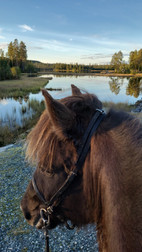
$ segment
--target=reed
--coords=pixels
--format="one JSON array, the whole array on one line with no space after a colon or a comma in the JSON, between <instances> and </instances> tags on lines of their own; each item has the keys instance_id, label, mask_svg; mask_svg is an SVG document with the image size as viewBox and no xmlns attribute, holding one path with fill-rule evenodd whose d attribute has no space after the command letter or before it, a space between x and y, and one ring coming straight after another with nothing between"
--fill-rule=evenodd
<instances>
[{"instance_id":1,"label":"reed","mask_svg":"<svg viewBox=\"0 0 142 252\"><path fill-rule=\"evenodd\" d=\"M0 98L6 98L15 97L13 98L23 97L27 96L30 92L34 93L38 93L42 87L43 88L48 83L49 79L47 77L47 79L39 77L28 77L29 76L25 75L26 74L22 75L21 79L15 80L10 80L0 81Z\"/></svg>"},{"instance_id":2,"label":"reed","mask_svg":"<svg viewBox=\"0 0 142 252\"><path fill-rule=\"evenodd\" d=\"M24 114L27 112L27 107L26 106L22 106L21 110L23 115Z\"/></svg>"},{"instance_id":3,"label":"reed","mask_svg":"<svg viewBox=\"0 0 142 252\"><path fill-rule=\"evenodd\" d=\"M14 121L12 123L10 119L10 118L7 117L7 121L8 125L2 126L0 126L0 147L3 146L13 143L18 139L25 138L30 129L36 124L41 114L45 108L44 102L39 102L36 100L32 100L28 102L28 107L33 109L33 113L30 118L24 119L26 118L23 118L23 124L22 126L18 126ZM23 115L24 116L25 112L25 108L24 106L21 110Z\"/></svg>"}]
</instances>

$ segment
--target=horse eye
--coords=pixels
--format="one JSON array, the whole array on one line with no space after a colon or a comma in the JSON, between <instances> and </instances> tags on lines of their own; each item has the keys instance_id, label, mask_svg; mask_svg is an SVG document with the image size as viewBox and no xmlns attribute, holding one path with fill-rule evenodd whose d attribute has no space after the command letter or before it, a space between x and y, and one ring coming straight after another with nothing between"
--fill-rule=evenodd
<instances>
[{"instance_id":1,"label":"horse eye","mask_svg":"<svg viewBox=\"0 0 142 252\"><path fill-rule=\"evenodd\" d=\"M46 171L47 176L51 177L55 175L54 174L53 172Z\"/></svg>"}]
</instances>

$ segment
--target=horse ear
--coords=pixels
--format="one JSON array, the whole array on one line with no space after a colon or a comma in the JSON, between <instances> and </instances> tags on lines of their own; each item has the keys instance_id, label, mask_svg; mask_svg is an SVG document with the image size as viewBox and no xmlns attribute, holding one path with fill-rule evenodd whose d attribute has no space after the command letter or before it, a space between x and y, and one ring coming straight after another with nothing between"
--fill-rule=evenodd
<instances>
[{"instance_id":1,"label":"horse ear","mask_svg":"<svg viewBox=\"0 0 142 252\"><path fill-rule=\"evenodd\" d=\"M72 94L73 95L81 95L80 89L78 88L73 84L71 84Z\"/></svg>"},{"instance_id":2,"label":"horse ear","mask_svg":"<svg viewBox=\"0 0 142 252\"><path fill-rule=\"evenodd\" d=\"M45 101L46 105L50 118L52 121L53 125L61 131L64 132L72 128L74 120L74 116L73 112L69 110L66 106L53 98L52 97L44 88L42 91L43 96L45 97Z\"/></svg>"}]
</instances>

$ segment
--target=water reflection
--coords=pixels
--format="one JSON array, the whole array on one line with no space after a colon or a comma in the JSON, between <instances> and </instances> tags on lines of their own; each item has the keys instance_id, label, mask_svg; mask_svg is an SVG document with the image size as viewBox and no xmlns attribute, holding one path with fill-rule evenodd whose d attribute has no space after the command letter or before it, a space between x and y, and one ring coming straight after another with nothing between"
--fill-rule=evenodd
<instances>
[{"instance_id":1,"label":"water reflection","mask_svg":"<svg viewBox=\"0 0 142 252\"><path fill-rule=\"evenodd\" d=\"M28 105L28 100L24 101L26 100L19 98L20 99L11 98L7 98L9 99L4 99L0 100L0 124L1 126L8 125L11 127L9 128L14 128L18 125L20 126L24 125L24 121L28 118L32 116L33 110Z\"/></svg>"},{"instance_id":2,"label":"water reflection","mask_svg":"<svg viewBox=\"0 0 142 252\"><path fill-rule=\"evenodd\" d=\"M142 94L142 78L136 78L132 77L128 79L128 83L126 89L126 95L129 95L134 97L137 98ZM117 95L118 95L120 91L122 86L123 86L124 78L120 78L116 77L118 78L110 78L109 84L111 92L116 94Z\"/></svg>"},{"instance_id":3,"label":"water reflection","mask_svg":"<svg viewBox=\"0 0 142 252\"><path fill-rule=\"evenodd\" d=\"M71 95L71 91L70 86L72 83L76 85L80 88L89 92L93 93L97 95L101 101L114 102L116 103L121 102L127 102L133 104L138 100L142 98L142 78L123 78L115 77L93 76L77 76L71 75L69 76L63 75L55 76L49 76L54 78L48 82L47 87L51 95L55 98L59 99L69 95ZM28 102L34 99L38 100L40 102L44 99L40 91L39 93L35 94L34 93L30 93L22 98L17 98L17 96L12 98L2 99L0 101L0 125L4 125L8 123L13 127L13 125L17 124L21 126L24 122L25 119L31 117L33 112L32 108L29 106ZM49 77L46 74L45 78Z\"/></svg>"},{"instance_id":4,"label":"water reflection","mask_svg":"<svg viewBox=\"0 0 142 252\"><path fill-rule=\"evenodd\" d=\"M129 81L128 85L126 89L126 94L131 96L135 96L133 97L138 98L142 92L142 79L140 78L130 78Z\"/></svg>"},{"instance_id":5,"label":"water reflection","mask_svg":"<svg viewBox=\"0 0 142 252\"><path fill-rule=\"evenodd\" d=\"M116 94L117 96L119 94L121 87L123 84L124 79L122 78L117 77L115 78L116 77L111 77L109 83L110 88L111 92Z\"/></svg>"}]
</instances>

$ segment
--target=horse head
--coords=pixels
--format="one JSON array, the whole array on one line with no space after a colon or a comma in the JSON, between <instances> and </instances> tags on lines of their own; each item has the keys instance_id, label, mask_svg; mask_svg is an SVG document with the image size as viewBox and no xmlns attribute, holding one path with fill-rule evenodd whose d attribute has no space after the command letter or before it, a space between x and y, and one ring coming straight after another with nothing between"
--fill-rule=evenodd
<instances>
[{"instance_id":1,"label":"horse head","mask_svg":"<svg viewBox=\"0 0 142 252\"><path fill-rule=\"evenodd\" d=\"M26 155L29 160L36 165L36 170L34 174L34 183L31 179L21 203L21 207L25 217L29 224L40 229L44 226L43 218L41 218L41 209L47 209L48 204L56 193L62 186L70 175L74 171L78 156L81 140L88 125L96 110L102 108L102 104L95 95L93 95L86 93L82 93L76 86L72 85L72 96L70 96L60 100L53 99L46 90L42 90L42 93L45 99L46 108L39 120L37 124L27 137L27 148ZM83 168L78 171L78 172L70 186L65 190L63 198L58 202L59 198L55 200L54 209L50 209L50 223L49 228L53 228L57 225L69 220L75 225L78 226L89 223L94 221L92 210L88 205L86 197L83 188Z\"/></svg>"}]
</instances>

